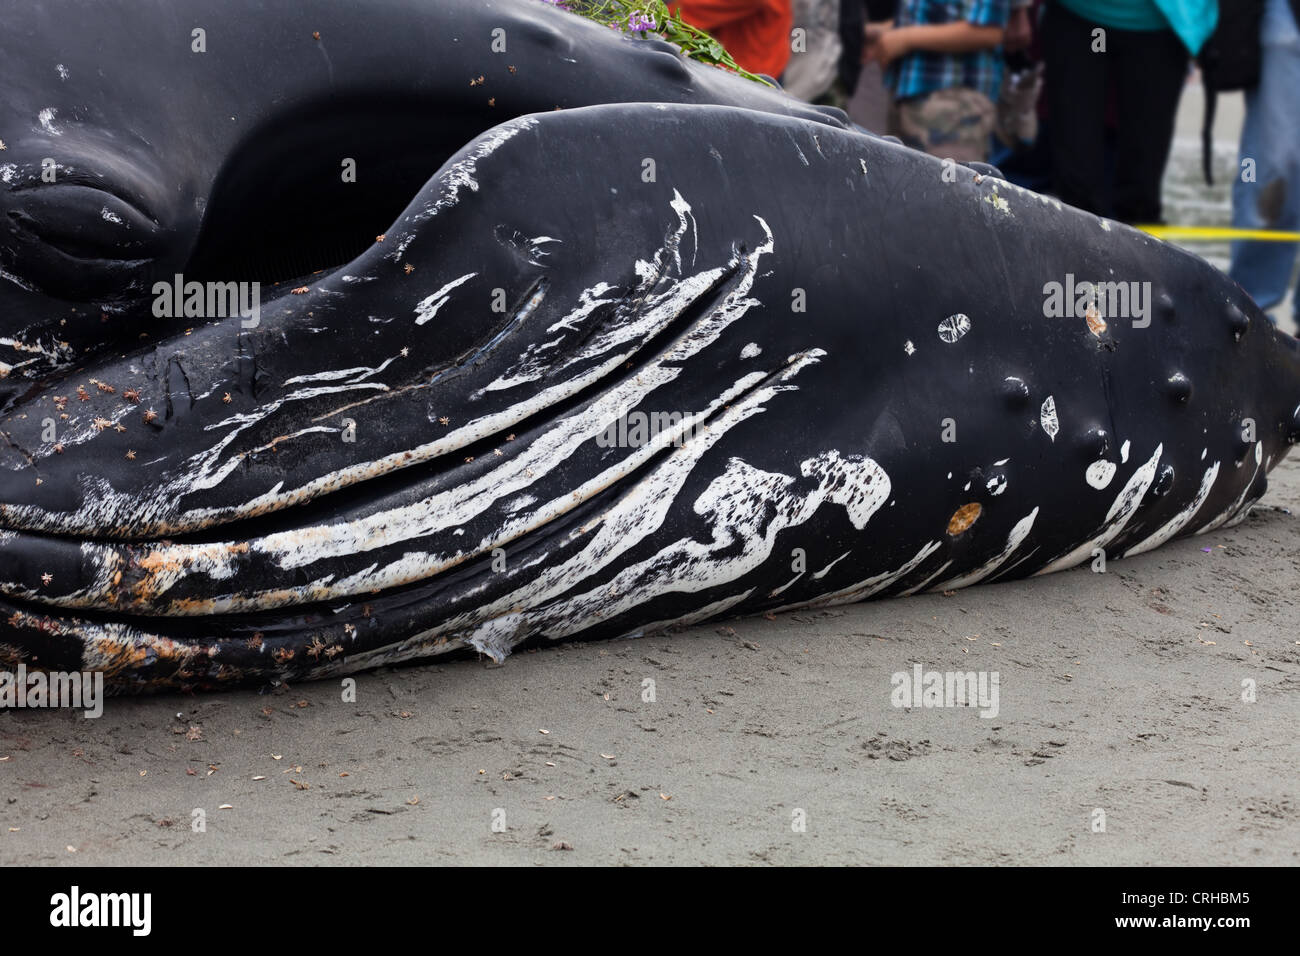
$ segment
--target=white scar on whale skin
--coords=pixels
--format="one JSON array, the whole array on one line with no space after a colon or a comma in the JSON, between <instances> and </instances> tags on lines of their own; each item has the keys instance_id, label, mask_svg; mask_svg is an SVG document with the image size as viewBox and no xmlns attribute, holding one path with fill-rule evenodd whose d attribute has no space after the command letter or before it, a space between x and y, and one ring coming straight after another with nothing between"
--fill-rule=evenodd
<instances>
[{"instance_id":1,"label":"white scar on whale skin","mask_svg":"<svg viewBox=\"0 0 1300 956\"><path fill-rule=\"evenodd\" d=\"M63 132L54 126L54 120L57 115L57 110L53 108L46 108L39 111L38 120L41 128L46 132L56 136L61 136Z\"/></svg>"},{"instance_id":2,"label":"white scar on whale skin","mask_svg":"<svg viewBox=\"0 0 1300 956\"><path fill-rule=\"evenodd\" d=\"M39 460L55 454L56 447L64 450L90 442L111 428L116 427L134 410L128 406L111 411L108 418L98 417L98 423L93 419L89 421L82 420L69 423L72 427L58 436L55 440L43 443L32 450L32 460Z\"/></svg>"},{"instance_id":3,"label":"white scar on whale skin","mask_svg":"<svg viewBox=\"0 0 1300 956\"><path fill-rule=\"evenodd\" d=\"M793 490L795 478L759 470L738 459L731 459L725 472L711 483L694 504L695 512L710 521L712 539L704 543L690 536L662 549L650 557L621 569L608 584L541 609L539 625L547 637L562 637L628 611L664 593L705 591L737 580L769 560L779 531L806 523L826 501L844 506L853 525L860 528L888 496L888 477L871 459L840 459L838 452L829 452L801 464L801 473L818 480L818 487L804 496Z\"/></svg>"},{"instance_id":4,"label":"white scar on whale skin","mask_svg":"<svg viewBox=\"0 0 1300 956\"><path fill-rule=\"evenodd\" d=\"M450 300L450 292L478 274L477 272L471 272L449 282L435 292L421 300L415 308L416 317L415 325L423 325L435 317L440 309Z\"/></svg>"},{"instance_id":5,"label":"white scar on whale skin","mask_svg":"<svg viewBox=\"0 0 1300 956\"><path fill-rule=\"evenodd\" d=\"M829 564L811 576L815 580L819 580L823 578L831 571L834 566L849 556L853 552L849 551L843 553Z\"/></svg>"},{"instance_id":6,"label":"white scar on whale skin","mask_svg":"<svg viewBox=\"0 0 1300 956\"><path fill-rule=\"evenodd\" d=\"M1050 394L1042 404L1040 412L1040 423L1043 430L1053 442L1059 430L1059 423L1054 398Z\"/></svg>"},{"instance_id":7,"label":"white scar on whale skin","mask_svg":"<svg viewBox=\"0 0 1300 956\"><path fill-rule=\"evenodd\" d=\"M648 328L660 322L665 311L678 312L685 301L696 299L726 274L724 268L714 269L686 278L662 294L651 295L651 289L671 265L680 276L683 270L680 246L688 232L693 232L695 220L689 204L675 188L670 204L678 218L677 227L665 237L665 242L650 260L638 260L633 268L641 281L627 298L644 298L650 306L638 321L621 323L614 329L592 339L582 351L567 357L556 367L547 361L550 353L563 344L569 332L575 331L601 305L611 304L611 300L599 298L615 288L604 282L583 292L577 309L547 329L548 334L561 333L557 338L529 346L511 369L487 386L484 391L502 390L535 380L545 374L555 374L602 354L614 347L643 336Z\"/></svg>"},{"instance_id":8,"label":"white scar on whale skin","mask_svg":"<svg viewBox=\"0 0 1300 956\"><path fill-rule=\"evenodd\" d=\"M910 596L927 589L951 566L953 561L949 560L939 567L939 568L917 584L909 587L901 592L899 596Z\"/></svg>"},{"instance_id":9,"label":"white scar on whale skin","mask_svg":"<svg viewBox=\"0 0 1300 956\"><path fill-rule=\"evenodd\" d=\"M684 237L688 229L687 219L689 219L689 230L694 238L691 262L691 267L694 267L698 248L698 233L691 206L681 195L675 187L670 205L679 218L678 238ZM674 248L675 265L680 274L683 270L683 266L680 254L680 244L678 243Z\"/></svg>"},{"instance_id":10,"label":"white scar on whale skin","mask_svg":"<svg viewBox=\"0 0 1300 956\"><path fill-rule=\"evenodd\" d=\"M787 590L804 576L805 572L801 571L794 575L792 579L785 584L777 587L771 590L768 595L769 598L778 596Z\"/></svg>"},{"instance_id":11,"label":"white scar on whale skin","mask_svg":"<svg viewBox=\"0 0 1300 956\"><path fill-rule=\"evenodd\" d=\"M979 583L997 571L1021 545L1030 533L1040 509L1036 506L1032 511L1018 522L1010 532L1005 546L1002 551L976 570L948 580L934 587L939 591L960 589Z\"/></svg>"},{"instance_id":12,"label":"white scar on whale skin","mask_svg":"<svg viewBox=\"0 0 1300 956\"><path fill-rule=\"evenodd\" d=\"M376 367L356 367L297 376L292 377L283 381L285 386L317 381L330 381L352 377L347 384L354 384L384 371L395 359L389 358Z\"/></svg>"},{"instance_id":13,"label":"white scar on whale skin","mask_svg":"<svg viewBox=\"0 0 1300 956\"><path fill-rule=\"evenodd\" d=\"M1178 514L1155 532L1130 548L1122 555L1125 559L1153 549L1174 537L1191 523L1209 495L1220 469L1220 463L1216 461L1204 473L1200 487L1194 499Z\"/></svg>"},{"instance_id":14,"label":"white scar on whale skin","mask_svg":"<svg viewBox=\"0 0 1300 956\"><path fill-rule=\"evenodd\" d=\"M971 321L965 314L957 313L946 318L938 324L938 333L942 341L949 344L953 344L965 336L971 327Z\"/></svg>"},{"instance_id":15,"label":"white scar on whale skin","mask_svg":"<svg viewBox=\"0 0 1300 956\"><path fill-rule=\"evenodd\" d=\"M763 489L788 488L795 478L758 471L733 458L726 473L711 484L695 503L695 512L714 518L713 546L688 538L667 547L584 594L556 600L612 565L618 558L660 529L701 457L731 428L764 409L764 403L791 386L768 386L727 407L715 424L680 448L586 529L573 534L591 536L580 552L490 604L446 622L437 631L448 635L479 626L486 619L522 612L526 622L513 622L516 632L561 637L621 614L666 592L694 593L727 583L767 560L777 529L773 526L765 537L742 538L743 551L723 558L711 553L722 542L736 542L736 526L751 528L766 519L768 502L778 502L777 523L806 521L823 499L837 501L848 510L851 522L863 521L871 505L864 497L876 479L869 463L841 462L834 451L803 463L802 474L819 478L819 489L806 497L788 494L764 497L754 482L761 474ZM810 357L793 362L781 380L785 381L816 360ZM873 476L864 484L851 476L864 470ZM689 572L679 577L679 561ZM744 598L727 599L730 607Z\"/></svg>"},{"instance_id":16,"label":"white scar on whale skin","mask_svg":"<svg viewBox=\"0 0 1300 956\"><path fill-rule=\"evenodd\" d=\"M823 596L816 597L800 605L780 608L789 611L795 607L820 607L859 602L877 594L909 575L940 547L940 542L930 540L916 554L899 568L872 576L858 583Z\"/></svg>"},{"instance_id":17,"label":"white scar on whale skin","mask_svg":"<svg viewBox=\"0 0 1300 956\"><path fill-rule=\"evenodd\" d=\"M1102 524L1102 528L1096 536L1035 572L1035 577L1072 567L1091 557L1095 549L1103 549L1122 533L1151 486L1163 451L1163 444L1159 444L1150 459L1137 470L1117 496Z\"/></svg>"},{"instance_id":18,"label":"white scar on whale skin","mask_svg":"<svg viewBox=\"0 0 1300 956\"><path fill-rule=\"evenodd\" d=\"M1226 526L1229 522L1234 520L1238 522L1245 519L1250 509L1245 507L1247 497L1254 484L1262 462L1263 448L1263 441L1256 441L1254 450L1255 468L1249 481L1247 481L1239 497L1224 511L1195 533L1199 535L1215 530L1220 527Z\"/></svg>"},{"instance_id":19,"label":"white scar on whale skin","mask_svg":"<svg viewBox=\"0 0 1300 956\"><path fill-rule=\"evenodd\" d=\"M494 153L503 144L521 132L536 126L539 121L530 117L520 117L501 124L485 132L468 154L443 170L439 177L440 195L436 200L426 203L422 210L404 218L402 222L417 225L458 204L462 188L477 193L479 186L476 178L478 162ZM417 235L413 230L402 233L393 251L386 254L386 258L396 261L400 260Z\"/></svg>"},{"instance_id":20,"label":"white scar on whale skin","mask_svg":"<svg viewBox=\"0 0 1300 956\"><path fill-rule=\"evenodd\" d=\"M569 332L578 331L595 310L616 301L602 298L607 292L616 291L616 287L602 281L580 293L578 305L565 316L546 329L548 335L559 333L557 337L538 343L530 344L519 357L515 365L485 387L484 392L505 390L540 379L550 370L549 355L564 343Z\"/></svg>"},{"instance_id":21,"label":"white scar on whale skin","mask_svg":"<svg viewBox=\"0 0 1300 956\"><path fill-rule=\"evenodd\" d=\"M1116 472L1118 467L1115 463L1102 459L1091 463L1086 470L1085 478L1088 484L1095 489L1104 490L1111 482Z\"/></svg>"}]
</instances>

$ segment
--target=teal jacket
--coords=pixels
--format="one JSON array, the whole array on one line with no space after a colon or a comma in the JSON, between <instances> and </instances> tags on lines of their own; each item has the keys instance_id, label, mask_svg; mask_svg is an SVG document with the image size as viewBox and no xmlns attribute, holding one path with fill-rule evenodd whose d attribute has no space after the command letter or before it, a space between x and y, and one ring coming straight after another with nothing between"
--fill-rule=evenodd
<instances>
[{"instance_id":1,"label":"teal jacket","mask_svg":"<svg viewBox=\"0 0 1300 956\"><path fill-rule=\"evenodd\" d=\"M1213 32L1218 22L1218 0L1056 0L1078 16L1104 27L1137 31L1157 30L1171 28L1194 57Z\"/></svg>"}]
</instances>

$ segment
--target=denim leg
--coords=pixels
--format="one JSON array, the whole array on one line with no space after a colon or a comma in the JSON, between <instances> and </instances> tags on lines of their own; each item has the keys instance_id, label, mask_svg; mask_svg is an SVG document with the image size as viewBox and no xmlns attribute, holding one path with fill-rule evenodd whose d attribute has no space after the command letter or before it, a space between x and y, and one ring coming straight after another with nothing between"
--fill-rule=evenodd
<instances>
[{"instance_id":1,"label":"denim leg","mask_svg":"<svg viewBox=\"0 0 1300 956\"><path fill-rule=\"evenodd\" d=\"M1240 161L1254 161L1254 182L1243 182L1241 165L1233 184L1233 223L1235 227L1300 231L1300 33L1287 0L1267 0L1262 29L1262 65L1260 85L1246 94L1246 113L1240 148ZM1300 242L1234 241L1232 247L1231 275L1265 311L1284 300ZM1296 298L1297 318L1300 322L1300 298Z\"/></svg>"}]
</instances>

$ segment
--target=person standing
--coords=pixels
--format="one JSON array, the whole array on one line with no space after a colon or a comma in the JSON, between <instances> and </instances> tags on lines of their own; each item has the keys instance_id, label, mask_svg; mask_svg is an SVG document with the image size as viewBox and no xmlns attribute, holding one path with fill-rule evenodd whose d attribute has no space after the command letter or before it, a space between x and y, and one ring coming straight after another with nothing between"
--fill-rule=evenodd
<instances>
[{"instance_id":1,"label":"person standing","mask_svg":"<svg viewBox=\"0 0 1300 956\"><path fill-rule=\"evenodd\" d=\"M1010 0L900 0L894 22L867 26L867 57L888 68L885 81L895 95L889 131L913 148L956 161L988 161L1003 67L999 49L1009 17Z\"/></svg>"},{"instance_id":2,"label":"person standing","mask_svg":"<svg viewBox=\"0 0 1300 956\"><path fill-rule=\"evenodd\" d=\"M839 81L846 93L848 101L845 108L853 122L873 133L884 135L888 133L893 96L885 85L884 73L879 62L870 59L868 53L869 25L891 21L896 11L896 0L843 0L841 7L841 34L843 49L840 65Z\"/></svg>"},{"instance_id":3,"label":"person standing","mask_svg":"<svg viewBox=\"0 0 1300 956\"><path fill-rule=\"evenodd\" d=\"M1178 101L1188 75L1189 61L1213 31L1217 21L1217 0L1052 0L1045 7L1042 36L1054 194L1071 205L1129 223L1161 222L1161 183L1171 147ZM1106 159L1108 106L1113 108L1115 120L1115 164L1112 172Z\"/></svg>"},{"instance_id":4,"label":"person standing","mask_svg":"<svg viewBox=\"0 0 1300 956\"><path fill-rule=\"evenodd\" d=\"M1300 27L1300 0L1266 0L1261 28L1261 68L1259 85L1245 93L1246 110L1240 147L1240 166L1233 188L1233 225L1237 228L1300 231ZM1300 246L1298 242L1261 241L1237 241L1233 244L1229 275L1266 311L1278 305L1285 297ZM1300 293L1294 301L1294 319L1300 325Z\"/></svg>"}]
</instances>

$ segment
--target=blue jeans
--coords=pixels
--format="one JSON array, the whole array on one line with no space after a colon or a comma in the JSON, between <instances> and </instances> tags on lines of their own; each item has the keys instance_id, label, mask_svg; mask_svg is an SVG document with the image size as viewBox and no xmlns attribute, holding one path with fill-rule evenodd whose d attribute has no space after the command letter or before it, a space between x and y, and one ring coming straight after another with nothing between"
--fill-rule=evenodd
<instances>
[{"instance_id":1,"label":"blue jeans","mask_svg":"<svg viewBox=\"0 0 1300 956\"><path fill-rule=\"evenodd\" d=\"M1262 62L1260 86L1246 93L1246 110L1240 147L1240 160L1255 162L1255 182L1243 182L1241 166L1233 186L1233 226L1243 228L1300 231L1300 32L1287 0L1267 0L1262 27ZM1263 310L1271 309L1285 298L1300 242L1256 241L1233 241L1230 276L1243 287ZM1300 294L1295 299L1296 320L1300 323Z\"/></svg>"}]
</instances>

